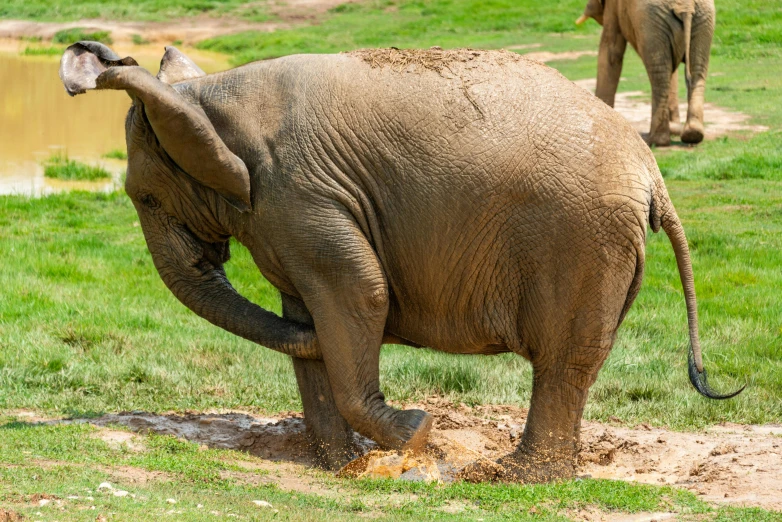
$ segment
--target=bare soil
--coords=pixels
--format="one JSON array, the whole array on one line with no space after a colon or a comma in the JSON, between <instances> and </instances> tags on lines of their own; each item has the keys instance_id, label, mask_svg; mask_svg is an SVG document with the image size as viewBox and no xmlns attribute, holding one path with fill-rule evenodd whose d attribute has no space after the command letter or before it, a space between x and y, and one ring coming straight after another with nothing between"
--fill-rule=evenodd
<instances>
[{"instance_id":1,"label":"bare soil","mask_svg":"<svg viewBox=\"0 0 782 522\"><path fill-rule=\"evenodd\" d=\"M767 131L768 127L760 125L752 125L748 123L750 116L740 112L727 109L707 102L704 107L705 140L711 140L738 132L750 132L754 133ZM648 133L651 125L651 94L639 91L617 92L614 108L628 120L640 134ZM577 80L575 83L591 92L595 91L596 79ZM687 103L680 103L680 113L683 121L687 113ZM708 100L708 87L707 86L706 96Z\"/></svg>"},{"instance_id":2,"label":"bare soil","mask_svg":"<svg viewBox=\"0 0 782 522\"><path fill-rule=\"evenodd\" d=\"M782 425L751 426L725 423L701 432L676 432L663 428L644 425L629 427L617 423L584 422L578 472L580 476L676 486L690 490L709 502L782 510ZM252 483L274 483L288 491L310 491L317 486L316 477L307 469L313 465L308 452L303 420L299 413L284 414L277 417L261 417L246 413L164 414L127 412L82 421L100 426L123 425L136 432L168 434L212 447L245 451L261 458L261 462L245 472L229 472L234 479ZM522 433L527 410L514 406L490 405L471 407L453 404L438 398L431 398L423 403L403 405L425 409L435 417L435 424L423 462L435 459L438 479L449 482L467 465L478 460L492 460L513 451ZM410 466L403 458L394 462L388 459L378 464L362 464L358 472L345 475L360 475L369 466L402 466L402 479L421 480L421 473L409 472ZM373 442L356 434L356 441L365 453L378 449ZM585 520L613 520L583 513L578 515ZM637 520L663 519L663 514L650 514ZM265 475L254 475L255 468L270 471ZM376 451L381 458L388 454Z\"/></svg>"},{"instance_id":3,"label":"bare soil","mask_svg":"<svg viewBox=\"0 0 782 522\"><path fill-rule=\"evenodd\" d=\"M124 44L132 41L134 34L152 43L169 44L176 41L181 41L186 45L192 45L199 41L218 36L252 30L268 32L304 23L311 23L324 15L329 9L348 2L344 0L289 0L282 2L272 2L268 7L271 20L266 22L253 22L230 16L217 17L205 15L161 22L122 22L98 19L86 19L63 23L16 20L0 20L0 38L39 37L49 41L58 31L79 27L91 32L98 31L109 31L114 42Z\"/></svg>"}]
</instances>

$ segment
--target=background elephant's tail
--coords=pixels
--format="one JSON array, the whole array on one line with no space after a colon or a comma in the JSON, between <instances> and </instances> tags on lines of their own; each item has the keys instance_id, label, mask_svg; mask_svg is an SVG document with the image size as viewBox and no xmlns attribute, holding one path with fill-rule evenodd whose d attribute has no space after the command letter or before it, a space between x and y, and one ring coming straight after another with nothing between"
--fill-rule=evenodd
<instances>
[{"instance_id":1,"label":"background elephant's tail","mask_svg":"<svg viewBox=\"0 0 782 522\"><path fill-rule=\"evenodd\" d=\"M682 18L684 30L685 46L685 76L687 85L689 89L691 82L690 50L691 43L692 23L693 13L691 12L684 13Z\"/></svg>"},{"instance_id":2,"label":"background elephant's tail","mask_svg":"<svg viewBox=\"0 0 782 522\"><path fill-rule=\"evenodd\" d=\"M688 358L688 368L690 381L699 393L711 399L727 399L738 395L744 387L735 392L723 395L714 392L708 384L707 374L703 366L698 330L698 322L697 303L694 285L694 280L688 244L681 222L671 202L661 177L653 189L649 221L655 233L662 227L671 242L675 255L682 285L684 292L687 310L690 342Z\"/></svg>"},{"instance_id":3,"label":"background elephant's tail","mask_svg":"<svg viewBox=\"0 0 782 522\"><path fill-rule=\"evenodd\" d=\"M673 13L678 19L682 21L684 33L685 61L685 75L688 87L691 80L690 51L692 28L692 22L695 9L695 0L675 0L673 6Z\"/></svg>"}]
</instances>

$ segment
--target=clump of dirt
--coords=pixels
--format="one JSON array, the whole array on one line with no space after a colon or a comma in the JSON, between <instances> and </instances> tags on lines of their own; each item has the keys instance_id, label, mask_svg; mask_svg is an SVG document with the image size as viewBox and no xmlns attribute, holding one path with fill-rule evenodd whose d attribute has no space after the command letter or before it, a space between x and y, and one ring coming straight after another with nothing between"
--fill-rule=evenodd
<instances>
[{"instance_id":1,"label":"clump of dirt","mask_svg":"<svg viewBox=\"0 0 782 522\"><path fill-rule=\"evenodd\" d=\"M403 452L373 450L345 465L337 474L337 478L390 478L394 479L403 478L416 481L433 482L439 482L441 478L438 464L434 458L425 454L417 454L407 451Z\"/></svg>"},{"instance_id":2,"label":"clump of dirt","mask_svg":"<svg viewBox=\"0 0 782 522\"><path fill-rule=\"evenodd\" d=\"M521 60L520 55L506 50L493 51L484 51L465 48L444 50L439 47L433 47L429 49L399 49L395 48L375 49L360 49L346 53L364 61L374 68L390 67L397 71L418 71L429 70L441 73L454 63L467 63L481 59L490 60L494 63L501 64Z\"/></svg>"},{"instance_id":3,"label":"clump of dirt","mask_svg":"<svg viewBox=\"0 0 782 522\"><path fill-rule=\"evenodd\" d=\"M0 522L19 522L23 521L24 517L17 512L10 510L0 509Z\"/></svg>"},{"instance_id":4,"label":"clump of dirt","mask_svg":"<svg viewBox=\"0 0 782 522\"><path fill-rule=\"evenodd\" d=\"M609 429L607 429L596 436L587 436L582 439L578 460L579 465L584 465L588 463L592 463L605 466L613 462L617 452L621 450L630 451L639 444L635 442L619 438Z\"/></svg>"},{"instance_id":5,"label":"clump of dirt","mask_svg":"<svg viewBox=\"0 0 782 522\"><path fill-rule=\"evenodd\" d=\"M760 125L751 125L747 123L751 116L740 112L731 110L708 103L704 103L704 114L705 139L713 140L719 137L742 131L755 133L767 131L768 127ZM617 92L615 100L614 109L625 117L639 133L644 134L649 132L651 121L651 94L639 91ZM573 82L593 93L597 82L593 79L587 79ZM683 119L687 113L687 103L680 103L680 113ZM706 95L708 99L708 86Z\"/></svg>"}]
</instances>

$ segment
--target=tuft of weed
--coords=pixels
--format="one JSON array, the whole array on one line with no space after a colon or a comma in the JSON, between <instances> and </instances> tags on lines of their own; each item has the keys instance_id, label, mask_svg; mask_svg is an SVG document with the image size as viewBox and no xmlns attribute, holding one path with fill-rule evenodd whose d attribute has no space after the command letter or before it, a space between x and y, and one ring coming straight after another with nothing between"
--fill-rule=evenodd
<instances>
[{"instance_id":1,"label":"tuft of weed","mask_svg":"<svg viewBox=\"0 0 782 522\"><path fill-rule=\"evenodd\" d=\"M24 56L54 56L59 55L65 50L61 47L49 46L51 47L31 46L26 46L20 54Z\"/></svg>"},{"instance_id":2,"label":"tuft of weed","mask_svg":"<svg viewBox=\"0 0 782 522\"><path fill-rule=\"evenodd\" d=\"M95 41L106 44L112 44L113 42L109 31L100 31L88 32L88 30L80 27L66 29L56 32L52 39L52 43L67 44L72 44L83 40Z\"/></svg>"},{"instance_id":3,"label":"tuft of weed","mask_svg":"<svg viewBox=\"0 0 782 522\"><path fill-rule=\"evenodd\" d=\"M148 44L151 42L138 34L132 34L131 39L133 44L136 45L143 45Z\"/></svg>"},{"instance_id":4,"label":"tuft of weed","mask_svg":"<svg viewBox=\"0 0 782 522\"><path fill-rule=\"evenodd\" d=\"M44 163L44 173L45 177L64 180L71 180L92 181L110 178L111 174L102 167L89 165L70 159L66 153L56 152L49 157Z\"/></svg>"},{"instance_id":5,"label":"tuft of weed","mask_svg":"<svg viewBox=\"0 0 782 522\"><path fill-rule=\"evenodd\" d=\"M103 158L123 160L128 160L127 152L123 149L117 148L112 150L102 155Z\"/></svg>"}]
</instances>

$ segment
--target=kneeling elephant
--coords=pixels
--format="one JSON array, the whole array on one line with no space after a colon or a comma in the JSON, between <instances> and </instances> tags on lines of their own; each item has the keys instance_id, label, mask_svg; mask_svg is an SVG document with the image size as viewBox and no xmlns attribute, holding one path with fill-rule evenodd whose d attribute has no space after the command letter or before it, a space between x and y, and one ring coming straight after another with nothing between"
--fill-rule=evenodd
<instances>
[{"instance_id":1,"label":"kneeling elephant","mask_svg":"<svg viewBox=\"0 0 782 522\"><path fill-rule=\"evenodd\" d=\"M463 354L516 353L530 360L535 370L531 406L519 449L502 460L509 480L541 481L573 475L581 417L589 389L612 346L618 328L641 286L647 225L665 230L672 241L685 291L692 353L690 380L702 394L714 397L705 380L698 341L693 280L685 235L650 150L620 115L549 67L508 52L367 50L337 55L298 55L251 64L208 76L175 48L167 48L157 77L98 43L82 42L68 48L61 62L60 76L71 95L91 89L124 89L133 100L125 123L128 154L126 189L134 204L156 269L173 294L195 313L230 332L292 356L309 433L326 467L338 467L353 456L352 429L390 449L421 448L432 426L432 416L420 410L397 410L387 405L379 385L379 350L384 341ZM229 256L230 236L248 248L261 272L282 294L284 317L267 312L236 293L222 269Z\"/></svg>"}]
</instances>

